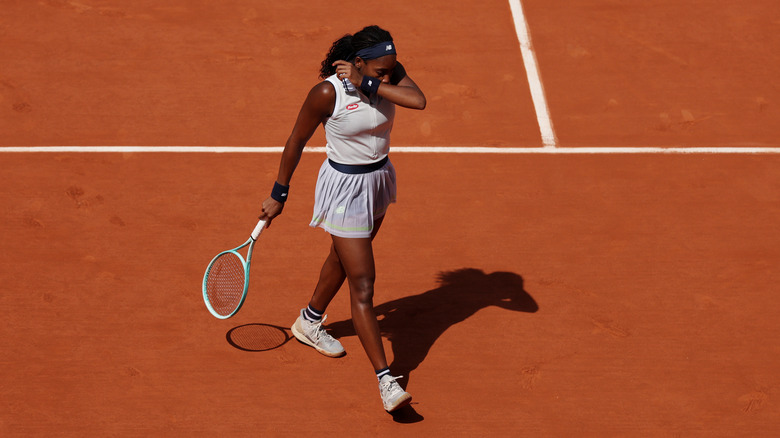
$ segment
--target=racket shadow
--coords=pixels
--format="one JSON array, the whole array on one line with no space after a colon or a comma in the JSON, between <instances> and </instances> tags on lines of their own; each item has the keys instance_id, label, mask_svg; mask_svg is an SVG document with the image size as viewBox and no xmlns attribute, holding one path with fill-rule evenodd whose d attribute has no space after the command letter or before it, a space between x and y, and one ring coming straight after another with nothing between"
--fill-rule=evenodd
<instances>
[{"instance_id":1,"label":"racket shadow","mask_svg":"<svg viewBox=\"0 0 780 438\"><path fill-rule=\"evenodd\" d=\"M282 346L288 342L292 337L288 329L278 326L262 323L251 323L238 326L229 330L226 335L227 342L233 347L243 351L254 352L260 352L273 350Z\"/></svg>"},{"instance_id":2,"label":"racket shadow","mask_svg":"<svg viewBox=\"0 0 780 438\"><path fill-rule=\"evenodd\" d=\"M405 376L398 381L405 387L408 383L411 373L422 363L437 340L448 328L465 320L480 310L492 306L516 312L534 313L539 309L538 304L524 288L522 276L509 272L495 272L488 274L479 269L465 268L453 271L441 272L438 276L439 287L416 295L402 298L375 306L377 316L382 336L390 341L394 359L390 366L393 374ZM351 319L331 323L327 326L331 334L336 338L356 335Z\"/></svg>"}]
</instances>

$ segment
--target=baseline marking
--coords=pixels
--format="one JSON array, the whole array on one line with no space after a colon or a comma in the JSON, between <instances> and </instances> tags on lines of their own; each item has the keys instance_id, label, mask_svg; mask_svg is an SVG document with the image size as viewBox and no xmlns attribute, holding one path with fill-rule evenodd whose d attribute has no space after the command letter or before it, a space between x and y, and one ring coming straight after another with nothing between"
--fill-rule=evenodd
<instances>
[{"instance_id":1,"label":"baseline marking","mask_svg":"<svg viewBox=\"0 0 780 438\"><path fill-rule=\"evenodd\" d=\"M536 57L532 47L530 34L523 10L520 0L509 0L510 9L511 9L518 40L520 44L523 59L533 102L542 138L543 146L547 148L555 148L557 143L539 72Z\"/></svg>"},{"instance_id":2,"label":"baseline marking","mask_svg":"<svg viewBox=\"0 0 780 438\"><path fill-rule=\"evenodd\" d=\"M432 153L469 154L780 154L780 147L570 147L566 148L554 147L449 147L402 146L391 148L391 153ZM284 147L188 146L32 146L30 147L0 147L0 153L212 153L216 154L227 153L281 153ZM325 153L325 147L305 147L304 153Z\"/></svg>"}]
</instances>

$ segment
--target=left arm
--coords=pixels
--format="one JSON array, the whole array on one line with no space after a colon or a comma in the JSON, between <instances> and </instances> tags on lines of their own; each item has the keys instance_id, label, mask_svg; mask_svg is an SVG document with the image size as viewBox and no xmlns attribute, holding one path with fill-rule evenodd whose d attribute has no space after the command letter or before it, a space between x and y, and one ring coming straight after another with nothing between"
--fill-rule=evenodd
<instances>
[{"instance_id":1,"label":"left arm","mask_svg":"<svg viewBox=\"0 0 780 438\"><path fill-rule=\"evenodd\" d=\"M376 94L392 102L397 105L408 108L421 110L425 108L427 103L424 94L417 85L408 75L402 64L397 63L392 72L379 78L381 82ZM364 75L352 64L346 61L340 60L332 64L337 67L336 71L340 78L348 78L356 88L360 88Z\"/></svg>"},{"instance_id":2,"label":"left arm","mask_svg":"<svg viewBox=\"0 0 780 438\"><path fill-rule=\"evenodd\" d=\"M423 93L414 81L407 74L402 64L397 63L389 82L382 82L378 89L377 94L383 98L403 107L414 109L423 110L426 106L427 102Z\"/></svg>"}]
</instances>

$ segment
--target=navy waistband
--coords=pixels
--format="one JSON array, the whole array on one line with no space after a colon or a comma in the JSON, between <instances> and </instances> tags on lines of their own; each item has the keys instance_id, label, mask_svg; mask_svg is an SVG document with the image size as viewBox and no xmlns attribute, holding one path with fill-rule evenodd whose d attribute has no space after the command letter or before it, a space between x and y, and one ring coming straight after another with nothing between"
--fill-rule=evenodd
<instances>
[{"instance_id":1,"label":"navy waistband","mask_svg":"<svg viewBox=\"0 0 780 438\"><path fill-rule=\"evenodd\" d=\"M330 159L328 159L330 166L336 170L342 173L351 174L363 174L372 172L381 169L388 161L388 156L386 156L381 160L374 163L362 165L349 165L345 164L337 163Z\"/></svg>"}]
</instances>

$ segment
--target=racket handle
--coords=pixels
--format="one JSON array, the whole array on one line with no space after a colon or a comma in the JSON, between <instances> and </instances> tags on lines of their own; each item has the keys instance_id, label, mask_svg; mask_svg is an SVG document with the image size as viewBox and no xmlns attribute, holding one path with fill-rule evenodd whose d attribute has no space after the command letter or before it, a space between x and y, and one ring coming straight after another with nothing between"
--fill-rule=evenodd
<instances>
[{"instance_id":1,"label":"racket handle","mask_svg":"<svg viewBox=\"0 0 780 438\"><path fill-rule=\"evenodd\" d=\"M265 227L266 223L266 221L261 219L257 224L252 233L251 236L253 240L257 240L261 233Z\"/></svg>"}]
</instances>

